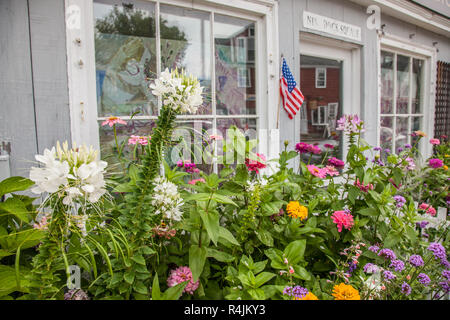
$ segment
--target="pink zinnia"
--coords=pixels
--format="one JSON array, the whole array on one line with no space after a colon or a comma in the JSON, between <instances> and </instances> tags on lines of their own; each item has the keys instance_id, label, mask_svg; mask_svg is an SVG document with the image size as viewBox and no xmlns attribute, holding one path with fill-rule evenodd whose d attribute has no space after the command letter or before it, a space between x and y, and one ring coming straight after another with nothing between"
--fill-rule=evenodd
<instances>
[{"instance_id":1,"label":"pink zinnia","mask_svg":"<svg viewBox=\"0 0 450 320\"><path fill-rule=\"evenodd\" d=\"M362 191L366 193L370 190L373 190L374 188L374 186L373 185L369 183L370 184L364 185L362 182L361 184L358 177L354 184L356 186Z\"/></svg>"},{"instance_id":2,"label":"pink zinnia","mask_svg":"<svg viewBox=\"0 0 450 320\"><path fill-rule=\"evenodd\" d=\"M329 159L328 160L328 164L334 166L338 168L343 168L345 166L345 162L341 160L334 157L333 157Z\"/></svg>"},{"instance_id":3,"label":"pink zinnia","mask_svg":"<svg viewBox=\"0 0 450 320\"><path fill-rule=\"evenodd\" d=\"M333 166L326 166L325 169L327 174L331 176L335 176L339 175L339 171Z\"/></svg>"},{"instance_id":4,"label":"pink zinnia","mask_svg":"<svg viewBox=\"0 0 450 320\"><path fill-rule=\"evenodd\" d=\"M419 209L426 210L428 209L429 205L425 203L423 203L419 205Z\"/></svg>"},{"instance_id":5,"label":"pink zinnia","mask_svg":"<svg viewBox=\"0 0 450 320\"><path fill-rule=\"evenodd\" d=\"M435 216L436 214L437 213L435 208L431 206L430 206L426 212L428 214L432 216Z\"/></svg>"},{"instance_id":6,"label":"pink zinnia","mask_svg":"<svg viewBox=\"0 0 450 320\"><path fill-rule=\"evenodd\" d=\"M183 292L187 292L187 293L192 295L199 285L199 279L195 282L193 282L192 273L189 267L186 266L182 266L174 270L171 270L170 274L167 280L168 287L172 287L180 283L187 281L189 281L185 288L184 288Z\"/></svg>"},{"instance_id":7,"label":"pink zinnia","mask_svg":"<svg viewBox=\"0 0 450 320\"><path fill-rule=\"evenodd\" d=\"M110 116L112 117L108 117L101 125L103 126L108 125L111 127L115 124L117 123L120 124L128 124L125 121L120 118L115 116Z\"/></svg>"},{"instance_id":8,"label":"pink zinnia","mask_svg":"<svg viewBox=\"0 0 450 320\"><path fill-rule=\"evenodd\" d=\"M262 154L256 153L257 156L262 162L254 160L252 160L248 158L245 160L245 164L247 167L249 171L254 171L257 173L259 173L259 169L263 169L266 168L265 162L266 160L265 156Z\"/></svg>"},{"instance_id":9,"label":"pink zinnia","mask_svg":"<svg viewBox=\"0 0 450 320\"><path fill-rule=\"evenodd\" d=\"M439 168L443 166L443 162L442 160L437 158L434 158L429 160L429 166L433 168Z\"/></svg>"},{"instance_id":10,"label":"pink zinnia","mask_svg":"<svg viewBox=\"0 0 450 320\"><path fill-rule=\"evenodd\" d=\"M432 138L434 139L430 139L430 143L433 145L440 145L440 140L438 139Z\"/></svg>"},{"instance_id":11,"label":"pink zinnia","mask_svg":"<svg viewBox=\"0 0 450 320\"><path fill-rule=\"evenodd\" d=\"M313 165L307 165L307 168L310 173L315 176L321 178L325 178L327 173L327 171L326 169L318 168L317 166Z\"/></svg>"},{"instance_id":12,"label":"pink zinnia","mask_svg":"<svg viewBox=\"0 0 450 320\"><path fill-rule=\"evenodd\" d=\"M205 179L201 178L197 179L194 179L189 181L188 184L194 185L198 182L206 183L204 182L206 182Z\"/></svg>"},{"instance_id":13,"label":"pink zinnia","mask_svg":"<svg viewBox=\"0 0 450 320\"><path fill-rule=\"evenodd\" d=\"M299 143L295 145L297 146L295 148L298 153L305 153L309 152L309 148L308 150L309 144L302 142Z\"/></svg>"},{"instance_id":14,"label":"pink zinnia","mask_svg":"<svg viewBox=\"0 0 450 320\"><path fill-rule=\"evenodd\" d=\"M343 227L349 231L354 224L353 216L351 215L349 211L335 211L331 217L333 221L337 226L338 230L338 232L341 232Z\"/></svg>"},{"instance_id":15,"label":"pink zinnia","mask_svg":"<svg viewBox=\"0 0 450 320\"><path fill-rule=\"evenodd\" d=\"M334 145L328 144L324 144L324 147L330 149L334 149Z\"/></svg>"},{"instance_id":16,"label":"pink zinnia","mask_svg":"<svg viewBox=\"0 0 450 320\"><path fill-rule=\"evenodd\" d=\"M136 145L137 143L145 146L146 145L148 144L148 139L150 139L150 137L141 136L131 135L131 136L128 140L128 144L131 145L131 144Z\"/></svg>"}]
</instances>

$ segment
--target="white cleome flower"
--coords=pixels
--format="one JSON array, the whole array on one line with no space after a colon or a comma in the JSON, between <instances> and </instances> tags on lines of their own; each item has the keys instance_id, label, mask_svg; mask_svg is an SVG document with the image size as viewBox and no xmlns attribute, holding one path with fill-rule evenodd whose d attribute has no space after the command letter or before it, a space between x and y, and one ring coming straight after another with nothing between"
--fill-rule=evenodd
<instances>
[{"instance_id":1,"label":"white cleome flower","mask_svg":"<svg viewBox=\"0 0 450 320\"><path fill-rule=\"evenodd\" d=\"M162 214L164 218L176 221L180 221L183 213L180 208L183 204L183 201L179 193L176 185L170 182L163 177L157 177L154 181L155 187L153 196L152 205L156 207L155 215Z\"/></svg>"},{"instance_id":2,"label":"white cleome flower","mask_svg":"<svg viewBox=\"0 0 450 320\"><path fill-rule=\"evenodd\" d=\"M152 93L156 96L161 96L164 105L169 107L178 112L185 113L195 113L197 109L203 102L202 94L203 92L203 87L201 87L199 81L195 77L186 75L183 71L180 74L177 69L170 71L166 67L166 70L162 72L160 77L153 82L150 86Z\"/></svg>"},{"instance_id":3,"label":"white cleome flower","mask_svg":"<svg viewBox=\"0 0 450 320\"><path fill-rule=\"evenodd\" d=\"M45 149L43 155L36 155L35 159L46 166L42 168L33 167L30 171L30 179L37 185L31 191L38 194L46 192L51 193L56 193L63 198L63 204L70 205L79 198L86 199L92 203L97 202L106 191L103 174L107 164L106 162L97 160L98 152L91 147L89 149L85 146L78 147L74 144L73 148L69 150L67 142L63 143L62 149L58 141L56 152L54 146L51 150Z\"/></svg>"}]
</instances>

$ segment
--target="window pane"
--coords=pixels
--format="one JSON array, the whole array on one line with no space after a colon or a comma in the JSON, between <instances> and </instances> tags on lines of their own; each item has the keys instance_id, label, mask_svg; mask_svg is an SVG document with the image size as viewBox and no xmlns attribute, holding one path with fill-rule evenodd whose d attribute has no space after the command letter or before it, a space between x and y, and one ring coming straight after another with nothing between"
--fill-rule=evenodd
<instances>
[{"instance_id":1,"label":"window pane","mask_svg":"<svg viewBox=\"0 0 450 320\"><path fill-rule=\"evenodd\" d=\"M188 160L196 164L196 167L206 172L212 172L212 151L211 142L208 136L212 133L213 119L199 119L191 120L178 119L176 122L176 127L173 133L172 140L179 142L167 149L166 160L170 166L174 166L180 160Z\"/></svg>"},{"instance_id":2,"label":"window pane","mask_svg":"<svg viewBox=\"0 0 450 320\"><path fill-rule=\"evenodd\" d=\"M408 117L397 117L396 120L396 134L395 139L396 143L395 148L395 152L399 148L404 148L404 145L408 143L408 137L409 133L408 126Z\"/></svg>"},{"instance_id":3,"label":"window pane","mask_svg":"<svg viewBox=\"0 0 450 320\"><path fill-rule=\"evenodd\" d=\"M254 23L250 21L216 14L214 24L215 58L216 109L217 115L256 114L256 93L255 70L255 50Z\"/></svg>"},{"instance_id":4,"label":"window pane","mask_svg":"<svg viewBox=\"0 0 450 320\"><path fill-rule=\"evenodd\" d=\"M210 14L205 12L164 5L160 5L161 58L161 66L163 71L166 68L182 68L197 77L204 88L205 97L203 105L198 109L197 114L212 114L210 93L211 95L211 50L210 39L211 35L210 20Z\"/></svg>"},{"instance_id":5,"label":"window pane","mask_svg":"<svg viewBox=\"0 0 450 320\"><path fill-rule=\"evenodd\" d=\"M128 145L128 140L131 135L142 136L149 136L155 126L155 121L151 120L127 120L127 125L116 125L119 147L124 141L126 146L124 147L123 152L124 156L131 158L133 157L133 152L135 145ZM100 138L101 154L101 158L109 163L115 163L117 154L113 128L108 125L101 126L101 122L99 122L100 132L99 131Z\"/></svg>"},{"instance_id":6,"label":"window pane","mask_svg":"<svg viewBox=\"0 0 450 320\"><path fill-rule=\"evenodd\" d=\"M412 132L419 130L421 130L422 126L422 118L424 117L412 117L412 122L411 127L412 125ZM411 139L411 143L414 144L418 139L418 137L412 137Z\"/></svg>"},{"instance_id":7,"label":"window pane","mask_svg":"<svg viewBox=\"0 0 450 320\"><path fill-rule=\"evenodd\" d=\"M422 111L423 80L424 74L423 68L424 62L423 60L413 59L413 66L412 70L413 74L412 73L413 78L412 89L412 113L421 113Z\"/></svg>"},{"instance_id":8,"label":"window pane","mask_svg":"<svg viewBox=\"0 0 450 320\"><path fill-rule=\"evenodd\" d=\"M148 88L149 83L156 77L156 49L154 15L154 4L138 0L128 4L122 4L122 1L110 0L94 1L95 47L96 77L98 112L98 116L123 115L130 115L134 112L140 110L142 115L157 115L157 100Z\"/></svg>"},{"instance_id":9,"label":"window pane","mask_svg":"<svg viewBox=\"0 0 450 320\"><path fill-rule=\"evenodd\" d=\"M252 139L256 139L257 121L258 120L254 119L238 118L240 119L217 119L217 133L225 138L226 136L227 130L233 125L240 129L246 134L248 134L251 138Z\"/></svg>"},{"instance_id":10,"label":"window pane","mask_svg":"<svg viewBox=\"0 0 450 320\"><path fill-rule=\"evenodd\" d=\"M394 80L393 64L394 54L392 53L386 52L382 51L381 54L381 114L393 114L393 102Z\"/></svg>"},{"instance_id":11,"label":"window pane","mask_svg":"<svg viewBox=\"0 0 450 320\"><path fill-rule=\"evenodd\" d=\"M397 97L396 101L397 107L397 114L403 114L408 113L409 93L410 87L409 68L410 58L402 55L397 55Z\"/></svg>"},{"instance_id":12,"label":"window pane","mask_svg":"<svg viewBox=\"0 0 450 320\"><path fill-rule=\"evenodd\" d=\"M380 135L380 146L383 150L386 149L392 150L393 128L393 117L381 117L380 122L380 130L381 128Z\"/></svg>"}]
</instances>

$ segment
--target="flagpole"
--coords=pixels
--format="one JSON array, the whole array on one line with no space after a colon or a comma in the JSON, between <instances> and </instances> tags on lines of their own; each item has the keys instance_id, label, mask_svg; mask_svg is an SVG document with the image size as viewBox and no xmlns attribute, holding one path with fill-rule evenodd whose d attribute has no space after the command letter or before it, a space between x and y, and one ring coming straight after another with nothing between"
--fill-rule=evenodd
<instances>
[{"instance_id":1,"label":"flagpole","mask_svg":"<svg viewBox=\"0 0 450 320\"><path fill-rule=\"evenodd\" d=\"M279 100L278 98L277 113L277 120L276 129L279 129L279 119L280 109L280 105L281 97L280 90L277 90L278 94ZM284 58L283 54L281 54L280 68L281 70L282 59ZM280 83L280 78L279 76L278 83L279 81L278 87L279 89Z\"/></svg>"}]
</instances>

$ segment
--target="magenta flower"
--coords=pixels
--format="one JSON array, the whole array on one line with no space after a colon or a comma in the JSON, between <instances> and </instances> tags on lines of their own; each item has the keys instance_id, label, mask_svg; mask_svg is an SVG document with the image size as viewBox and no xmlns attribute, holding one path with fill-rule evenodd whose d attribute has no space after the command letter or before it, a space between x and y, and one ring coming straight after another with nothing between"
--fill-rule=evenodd
<instances>
[{"instance_id":1,"label":"magenta flower","mask_svg":"<svg viewBox=\"0 0 450 320\"><path fill-rule=\"evenodd\" d=\"M338 232L341 232L343 227L349 231L354 224L354 222L353 217L349 211L335 211L331 217L333 221L337 226L338 230Z\"/></svg>"},{"instance_id":2,"label":"magenta flower","mask_svg":"<svg viewBox=\"0 0 450 320\"><path fill-rule=\"evenodd\" d=\"M306 153L308 152L308 148L309 144L302 142L298 142L300 143L297 143L295 148L298 153L303 154L301 153Z\"/></svg>"},{"instance_id":3,"label":"magenta flower","mask_svg":"<svg viewBox=\"0 0 450 320\"><path fill-rule=\"evenodd\" d=\"M321 178L325 178L327 174L327 169L319 168L317 166L313 165L307 165L307 168L310 173L315 176Z\"/></svg>"},{"instance_id":4,"label":"magenta flower","mask_svg":"<svg viewBox=\"0 0 450 320\"><path fill-rule=\"evenodd\" d=\"M361 184L358 177L354 184L356 186L362 191L366 193L370 190L373 190L374 188L374 186L373 185L369 183L370 184L364 185L362 182Z\"/></svg>"},{"instance_id":5,"label":"magenta flower","mask_svg":"<svg viewBox=\"0 0 450 320\"><path fill-rule=\"evenodd\" d=\"M339 171L333 166L327 166L323 169L325 169L327 175L328 174L330 176L337 176L339 175Z\"/></svg>"},{"instance_id":6,"label":"magenta flower","mask_svg":"<svg viewBox=\"0 0 450 320\"><path fill-rule=\"evenodd\" d=\"M324 147L330 149L334 149L334 145L328 144L324 144Z\"/></svg>"},{"instance_id":7,"label":"magenta flower","mask_svg":"<svg viewBox=\"0 0 450 320\"><path fill-rule=\"evenodd\" d=\"M328 164L338 168L343 168L345 166L345 162L341 160L334 157L333 157L329 159L328 160Z\"/></svg>"},{"instance_id":8,"label":"magenta flower","mask_svg":"<svg viewBox=\"0 0 450 320\"><path fill-rule=\"evenodd\" d=\"M245 165L246 165L248 170L250 171L254 171L257 173L259 173L259 169L263 169L266 168L266 163L265 165L266 160L265 156L262 154L256 153L256 156L262 161L252 160L248 158L245 159Z\"/></svg>"},{"instance_id":9,"label":"magenta flower","mask_svg":"<svg viewBox=\"0 0 450 320\"><path fill-rule=\"evenodd\" d=\"M189 294L193 295L194 291L198 288L199 284L199 279L195 282L193 282L192 273L189 267L185 266L182 266L174 270L171 270L170 274L167 280L168 287L172 287L180 283L187 281L189 281L185 288L184 288L183 292L187 292Z\"/></svg>"},{"instance_id":10,"label":"magenta flower","mask_svg":"<svg viewBox=\"0 0 450 320\"><path fill-rule=\"evenodd\" d=\"M433 145L440 145L440 140L438 139L432 138L434 139L430 139L430 143Z\"/></svg>"},{"instance_id":11,"label":"magenta flower","mask_svg":"<svg viewBox=\"0 0 450 320\"><path fill-rule=\"evenodd\" d=\"M108 117L105 121L103 121L101 125L103 126L108 125L111 127L115 124L122 124L126 125L127 123L123 120L121 118L114 116L110 116L112 117Z\"/></svg>"},{"instance_id":12,"label":"magenta flower","mask_svg":"<svg viewBox=\"0 0 450 320\"><path fill-rule=\"evenodd\" d=\"M439 168L443 166L443 162L442 160L437 158L434 158L429 160L429 166L433 168Z\"/></svg>"}]
</instances>

